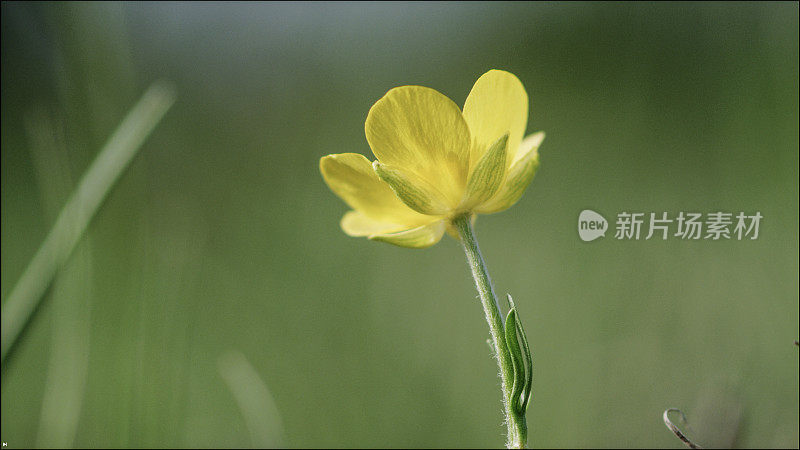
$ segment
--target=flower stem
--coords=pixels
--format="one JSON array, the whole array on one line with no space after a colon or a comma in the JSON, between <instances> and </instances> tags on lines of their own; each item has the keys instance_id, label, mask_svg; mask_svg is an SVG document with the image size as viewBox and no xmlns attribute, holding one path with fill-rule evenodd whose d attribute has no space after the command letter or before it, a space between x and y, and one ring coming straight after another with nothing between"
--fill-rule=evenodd
<instances>
[{"instance_id":1,"label":"flower stem","mask_svg":"<svg viewBox=\"0 0 800 450\"><path fill-rule=\"evenodd\" d=\"M487 268L480 251L471 223L469 215L463 215L453 219L452 224L458 233L474 278L490 331L493 347L499 367L506 425L508 429L506 444L508 448L525 448L527 439L527 426L524 415L515 411L512 402L512 391L514 379L514 368L511 355L506 344L503 318L500 312L499 304L490 279Z\"/></svg>"}]
</instances>

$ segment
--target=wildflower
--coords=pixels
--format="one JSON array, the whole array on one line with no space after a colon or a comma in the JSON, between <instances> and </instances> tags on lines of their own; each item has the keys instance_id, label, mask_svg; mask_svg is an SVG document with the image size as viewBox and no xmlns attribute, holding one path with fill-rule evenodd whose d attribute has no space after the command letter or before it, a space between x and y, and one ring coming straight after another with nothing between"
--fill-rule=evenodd
<instances>
[{"instance_id":1,"label":"wildflower","mask_svg":"<svg viewBox=\"0 0 800 450\"><path fill-rule=\"evenodd\" d=\"M490 70L476 81L462 110L448 98L434 89L418 86L394 87L371 107L365 125L367 140L377 160L372 163L360 153L331 154L320 159L320 169L327 185L353 209L342 217L341 226L345 233L412 248L426 248L438 242L446 230L455 234L452 223L455 218L503 211L517 202L532 179L539 164L538 149L545 135L541 132L524 137L528 113L528 96L522 84L514 74L499 70Z\"/></svg>"}]
</instances>

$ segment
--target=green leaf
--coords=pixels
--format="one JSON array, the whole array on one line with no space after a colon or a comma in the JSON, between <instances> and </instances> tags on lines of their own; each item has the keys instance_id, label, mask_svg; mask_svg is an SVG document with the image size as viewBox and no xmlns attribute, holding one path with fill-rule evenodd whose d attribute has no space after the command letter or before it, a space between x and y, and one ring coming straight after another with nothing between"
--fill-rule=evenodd
<instances>
[{"instance_id":1,"label":"green leaf","mask_svg":"<svg viewBox=\"0 0 800 450\"><path fill-rule=\"evenodd\" d=\"M515 324L519 338L522 343L522 348L524 359L526 376L523 389L522 390L523 398L520 410L522 414L527 410L529 403L532 387L532 382L533 362L526 334L519 318L518 313L514 312ZM514 311L516 311L516 307L510 294L506 294L509 304Z\"/></svg>"},{"instance_id":2,"label":"green leaf","mask_svg":"<svg viewBox=\"0 0 800 450\"><path fill-rule=\"evenodd\" d=\"M525 382L525 364L520 350L520 346L517 337L517 322L515 309L511 309L508 314L505 324L505 337L506 345L511 355L514 373L514 378L511 399L512 409L519 413L520 411L521 394L522 394Z\"/></svg>"}]
</instances>

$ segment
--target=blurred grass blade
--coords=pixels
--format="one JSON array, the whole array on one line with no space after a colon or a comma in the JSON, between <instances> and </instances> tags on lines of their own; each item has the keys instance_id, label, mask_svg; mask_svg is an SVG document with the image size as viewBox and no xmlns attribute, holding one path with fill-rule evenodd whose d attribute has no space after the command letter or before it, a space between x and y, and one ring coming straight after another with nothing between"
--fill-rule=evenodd
<instances>
[{"instance_id":1,"label":"blurred grass blade","mask_svg":"<svg viewBox=\"0 0 800 450\"><path fill-rule=\"evenodd\" d=\"M57 271L65 262L85 231L94 215L112 187L140 148L144 141L174 102L175 96L173 89L163 83L156 83L149 88L115 131L85 173L74 192L70 196L44 241L12 290L2 308L1 357L4 361L9 350L30 318Z\"/></svg>"},{"instance_id":2,"label":"blurred grass blade","mask_svg":"<svg viewBox=\"0 0 800 450\"><path fill-rule=\"evenodd\" d=\"M251 436L251 442L255 448L274 448L285 447L284 432L279 412L272 396L267 386L243 354L239 352L229 352L219 358L218 363L219 372L231 391L241 411Z\"/></svg>"},{"instance_id":3,"label":"blurred grass blade","mask_svg":"<svg viewBox=\"0 0 800 450\"><path fill-rule=\"evenodd\" d=\"M52 310L49 318L51 322L50 352L35 448L72 448L77 431L87 378L90 341L92 266L90 236L84 236L76 247L70 259L55 276L49 298ZM60 121L52 119L42 110L33 110L27 115L25 123L30 142L30 150L42 201L49 220L53 222L74 185L70 176L69 161L64 126Z\"/></svg>"}]
</instances>

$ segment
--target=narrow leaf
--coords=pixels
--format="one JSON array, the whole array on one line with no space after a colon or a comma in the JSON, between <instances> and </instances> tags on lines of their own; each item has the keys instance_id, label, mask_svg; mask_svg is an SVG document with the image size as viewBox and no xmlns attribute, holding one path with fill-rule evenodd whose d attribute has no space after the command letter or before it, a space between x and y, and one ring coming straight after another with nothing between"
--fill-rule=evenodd
<instances>
[{"instance_id":1,"label":"narrow leaf","mask_svg":"<svg viewBox=\"0 0 800 450\"><path fill-rule=\"evenodd\" d=\"M521 407L521 411L524 413L527 409L529 403L532 387L532 381L533 363L531 354L526 334L519 318L518 312L515 315L517 331L522 344L522 349L526 367L526 377L523 389L523 398ZM507 295L510 306L516 311L516 307L510 294Z\"/></svg>"},{"instance_id":2,"label":"narrow leaf","mask_svg":"<svg viewBox=\"0 0 800 450\"><path fill-rule=\"evenodd\" d=\"M508 314L505 325L505 335L506 345L511 355L514 373L514 379L511 398L512 408L515 412L520 412L520 406L521 396L525 382L525 366L520 349L519 343L517 337L517 329L516 311L512 308Z\"/></svg>"}]
</instances>

